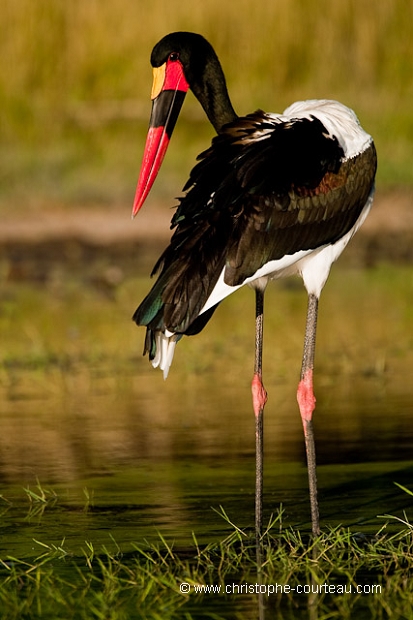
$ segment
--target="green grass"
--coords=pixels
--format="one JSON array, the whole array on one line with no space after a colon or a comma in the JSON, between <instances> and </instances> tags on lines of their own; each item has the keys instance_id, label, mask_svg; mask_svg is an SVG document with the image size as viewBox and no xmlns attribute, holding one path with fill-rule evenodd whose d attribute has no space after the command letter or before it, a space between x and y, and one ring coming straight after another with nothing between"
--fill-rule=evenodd
<instances>
[{"instance_id":1,"label":"green grass","mask_svg":"<svg viewBox=\"0 0 413 620\"><path fill-rule=\"evenodd\" d=\"M413 600L413 585L409 575L413 567L413 527L406 518L400 522L397 533L388 533L384 517L382 526L374 536L366 537L342 528L326 530L316 540L304 539L297 530L283 527L282 510L271 519L263 534L261 564L258 571L253 534L233 524L221 507L220 513L226 524L227 533L222 539L203 546L198 544L195 531L192 545L180 549L159 534L158 541L150 544L144 541L133 543L132 550L124 553L112 538L112 551L105 547L96 549L92 540L86 541L82 547L74 549L63 540L57 544L46 541L33 540L38 553L28 560L4 556L0 561L0 602L3 619L26 618L101 618L117 620L135 618L225 618L229 617L256 618L259 604L267 608L271 618L306 618L311 608L323 618L409 618ZM38 491L42 497L51 494L38 483ZM55 509L52 503L47 510Z\"/></svg>"},{"instance_id":2,"label":"green grass","mask_svg":"<svg viewBox=\"0 0 413 620\"><path fill-rule=\"evenodd\" d=\"M154 0L149 6L133 0L61 3L57 0L4 0L2 7L0 87L0 136L1 148L0 206L3 211L24 204L25 209L49 203L76 204L130 202L139 168L143 141L149 116L151 75L149 56L154 43L170 30L185 29L201 32L211 40L223 62L235 108L241 115L259 107L280 113L293 100L320 97L338 98L356 110L364 126L376 139L379 156L378 181L384 185L412 185L413 133L411 59L413 55L413 40L411 36L412 10L411 2L378 0L372 10L370 1L317 2L293 0L265 1L253 5L245 0L234 2L183 2L172 5L164 0ZM154 189L156 199L169 202L179 193L197 153L208 144L212 132L193 98L189 96L174 138L174 155L167 158L162 176Z\"/></svg>"}]
</instances>

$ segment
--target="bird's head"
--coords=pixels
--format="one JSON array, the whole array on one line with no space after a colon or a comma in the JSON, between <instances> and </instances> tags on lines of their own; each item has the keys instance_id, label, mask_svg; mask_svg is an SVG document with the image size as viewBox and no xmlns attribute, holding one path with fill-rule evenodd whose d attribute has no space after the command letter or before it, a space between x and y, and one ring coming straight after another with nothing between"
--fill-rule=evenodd
<instances>
[{"instance_id":1,"label":"bird's head","mask_svg":"<svg viewBox=\"0 0 413 620\"><path fill-rule=\"evenodd\" d=\"M186 94L190 87L200 102L212 124L218 133L223 124L232 120L236 116L228 97L225 80L220 63L212 47L203 36L189 32L175 32L165 36L155 46L151 55L151 64L153 68L153 82L151 95L152 109L143 158L133 208L133 217L137 214L149 193L160 168Z\"/></svg>"}]
</instances>

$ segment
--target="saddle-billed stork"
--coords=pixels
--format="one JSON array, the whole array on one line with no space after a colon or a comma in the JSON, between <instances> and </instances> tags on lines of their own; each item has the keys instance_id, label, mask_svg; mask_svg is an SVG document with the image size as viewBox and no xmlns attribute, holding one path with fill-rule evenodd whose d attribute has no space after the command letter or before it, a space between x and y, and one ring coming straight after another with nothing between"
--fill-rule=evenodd
<instances>
[{"instance_id":1,"label":"saddle-billed stork","mask_svg":"<svg viewBox=\"0 0 413 620\"><path fill-rule=\"evenodd\" d=\"M313 535L320 534L312 414L314 409L313 372L318 301L332 265L365 219L372 205L377 154L372 138L362 129L354 112L334 100L312 100L296 102L279 115L258 111L243 117L237 116L230 101L221 65L211 45L200 35L188 32L175 32L164 37L153 49L151 59L153 68L152 113L132 215L139 211L149 192L160 167L187 90L192 89L217 133L209 149L202 153L191 173L171 223L174 230L170 243L157 262L152 273L159 273L156 283L134 314L134 322L147 327L144 349L155 367L160 367L166 377L172 362L175 346L182 336L196 334L204 327L221 301L247 283L256 293L256 336L254 376L252 382L253 407L256 421L256 470L255 525L258 539L262 523L263 412L267 397L262 380L263 294L269 280L296 274L301 276L308 294L308 304L302 364L297 396L305 437Z\"/></svg>"}]
</instances>

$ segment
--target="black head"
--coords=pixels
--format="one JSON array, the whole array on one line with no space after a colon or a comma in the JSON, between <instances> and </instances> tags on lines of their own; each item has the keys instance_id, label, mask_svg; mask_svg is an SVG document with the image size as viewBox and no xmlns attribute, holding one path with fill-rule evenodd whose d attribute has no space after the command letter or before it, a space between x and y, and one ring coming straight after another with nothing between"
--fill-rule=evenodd
<instances>
[{"instance_id":1,"label":"black head","mask_svg":"<svg viewBox=\"0 0 413 620\"><path fill-rule=\"evenodd\" d=\"M191 88L193 84L200 80L205 73L207 67L212 63L219 63L218 59L212 47L204 37L198 34L190 32L175 32L165 36L157 43L152 52L151 57L151 63L153 67L159 67L165 63L171 54L178 56L184 68L185 76Z\"/></svg>"},{"instance_id":2,"label":"black head","mask_svg":"<svg viewBox=\"0 0 413 620\"><path fill-rule=\"evenodd\" d=\"M163 37L155 46L151 55L151 63L153 67L160 67L173 55L173 60L179 60L183 67L185 77L191 89L200 102L215 128L219 132L222 126L236 118L236 114L229 99L224 75L216 53L208 41L201 35L190 32L174 32Z\"/></svg>"}]
</instances>

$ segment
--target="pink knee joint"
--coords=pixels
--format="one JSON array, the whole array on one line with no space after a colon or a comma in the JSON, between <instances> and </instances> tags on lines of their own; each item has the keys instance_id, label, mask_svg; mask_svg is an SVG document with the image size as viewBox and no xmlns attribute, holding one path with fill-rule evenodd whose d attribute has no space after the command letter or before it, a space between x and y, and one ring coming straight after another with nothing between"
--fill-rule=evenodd
<instances>
[{"instance_id":1,"label":"pink knee joint","mask_svg":"<svg viewBox=\"0 0 413 620\"><path fill-rule=\"evenodd\" d=\"M305 374L303 379L299 383L297 393L297 399L303 423L306 421L310 421L314 410L316 401L313 390L313 369L308 369Z\"/></svg>"},{"instance_id":2,"label":"pink knee joint","mask_svg":"<svg viewBox=\"0 0 413 620\"><path fill-rule=\"evenodd\" d=\"M255 415L258 416L260 412L264 407L267 401L267 393L263 385L261 378L256 373L254 375L251 386L252 391L253 407Z\"/></svg>"}]
</instances>

